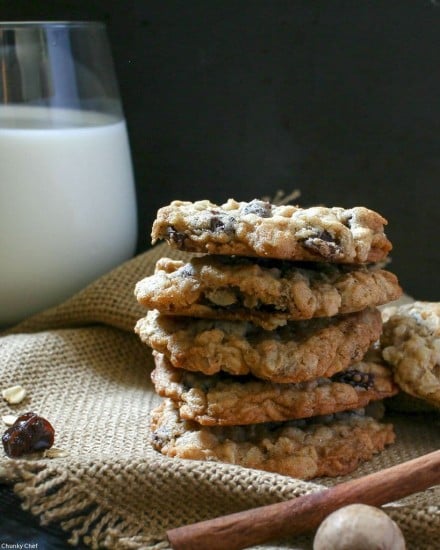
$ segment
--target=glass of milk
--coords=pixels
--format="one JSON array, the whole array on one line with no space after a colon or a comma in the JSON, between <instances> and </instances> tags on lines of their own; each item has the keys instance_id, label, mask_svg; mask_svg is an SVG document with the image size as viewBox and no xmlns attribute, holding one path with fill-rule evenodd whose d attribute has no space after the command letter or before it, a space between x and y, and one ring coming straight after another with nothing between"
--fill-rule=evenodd
<instances>
[{"instance_id":1,"label":"glass of milk","mask_svg":"<svg viewBox=\"0 0 440 550\"><path fill-rule=\"evenodd\" d=\"M31 315L63 301L109 270L133 256L137 239L137 221L135 187L127 131L105 26L98 22L0 22L0 327L9 326Z\"/></svg>"}]
</instances>

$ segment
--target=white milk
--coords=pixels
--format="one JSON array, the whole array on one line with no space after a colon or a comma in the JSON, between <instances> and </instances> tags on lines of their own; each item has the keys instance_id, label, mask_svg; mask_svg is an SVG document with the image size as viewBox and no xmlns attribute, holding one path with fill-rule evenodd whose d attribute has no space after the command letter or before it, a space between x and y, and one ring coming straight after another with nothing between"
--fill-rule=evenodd
<instances>
[{"instance_id":1,"label":"white milk","mask_svg":"<svg viewBox=\"0 0 440 550\"><path fill-rule=\"evenodd\" d=\"M77 291L99 276L133 255L136 243L137 227L135 192L127 133L124 121L95 113L20 106L0 106L0 326L14 323L28 315L58 303Z\"/></svg>"}]
</instances>

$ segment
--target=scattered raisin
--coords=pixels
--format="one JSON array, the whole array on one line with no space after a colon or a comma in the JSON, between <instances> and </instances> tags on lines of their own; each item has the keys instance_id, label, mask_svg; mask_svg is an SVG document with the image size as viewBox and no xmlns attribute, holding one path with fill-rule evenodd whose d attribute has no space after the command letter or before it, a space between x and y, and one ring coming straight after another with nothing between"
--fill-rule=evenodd
<instances>
[{"instance_id":1,"label":"scattered raisin","mask_svg":"<svg viewBox=\"0 0 440 550\"><path fill-rule=\"evenodd\" d=\"M334 242L334 240L331 234L326 230L321 230L315 237L325 242Z\"/></svg>"},{"instance_id":2,"label":"scattered raisin","mask_svg":"<svg viewBox=\"0 0 440 550\"><path fill-rule=\"evenodd\" d=\"M267 218L272 216L272 207L270 203L262 200L254 199L242 208L242 214L244 215L249 214L253 214L258 216L262 218Z\"/></svg>"},{"instance_id":3,"label":"scattered raisin","mask_svg":"<svg viewBox=\"0 0 440 550\"><path fill-rule=\"evenodd\" d=\"M179 269L179 275L183 278L187 278L192 277L195 275L195 271L194 267L190 264L186 264L185 266Z\"/></svg>"},{"instance_id":4,"label":"scattered raisin","mask_svg":"<svg viewBox=\"0 0 440 550\"><path fill-rule=\"evenodd\" d=\"M2 437L2 442L7 455L14 458L19 457L25 454L50 448L54 442L54 430L51 424L45 419L32 412L27 412L17 418L14 424L6 430Z\"/></svg>"},{"instance_id":5,"label":"scattered raisin","mask_svg":"<svg viewBox=\"0 0 440 550\"><path fill-rule=\"evenodd\" d=\"M303 246L314 253L316 253L324 258L337 259L344 254L340 245L334 237L327 231L323 230L316 233L315 235L311 236L304 240Z\"/></svg>"},{"instance_id":6,"label":"scattered raisin","mask_svg":"<svg viewBox=\"0 0 440 550\"><path fill-rule=\"evenodd\" d=\"M210 223L209 230L213 232L221 232L229 234L235 233L235 223L236 221L234 217L229 215L220 213L216 211L212 211L212 215L210 219Z\"/></svg>"},{"instance_id":7,"label":"scattered raisin","mask_svg":"<svg viewBox=\"0 0 440 550\"><path fill-rule=\"evenodd\" d=\"M355 369L350 369L336 374L332 377L332 381L336 382L349 384L355 387L360 387L365 389L369 389L373 387L374 380L374 376L370 373L365 373Z\"/></svg>"},{"instance_id":8,"label":"scattered raisin","mask_svg":"<svg viewBox=\"0 0 440 550\"><path fill-rule=\"evenodd\" d=\"M353 220L353 216L351 213L350 215L346 217L347 218L341 220L344 225L349 228L351 228L351 224Z\"/></svg>"},{"instance_id":9,"label":"scattered raisin","mask_svg":"<svg viewBox=\"0 0 440 550\"><path fill-rule=\"evenodd\" d=\"M183 245L186 238L186 237L185 233L180 232L176 230L172 225L171 227L167 228L168 239L173 243L179 247Z\"/></svg>"},{"instance_id":10,"label":"scattered raisin","mask_svg":"<svg viewBox=\"0 0 440 550\"><path fill-rule=\"evenodd\" d=\"M150 440L152 445L155 449L159 449L170 442L173 437L172 433L170 429L164 426L158 428L158 429L151 433Z\"/></svg>"}]
</instances>

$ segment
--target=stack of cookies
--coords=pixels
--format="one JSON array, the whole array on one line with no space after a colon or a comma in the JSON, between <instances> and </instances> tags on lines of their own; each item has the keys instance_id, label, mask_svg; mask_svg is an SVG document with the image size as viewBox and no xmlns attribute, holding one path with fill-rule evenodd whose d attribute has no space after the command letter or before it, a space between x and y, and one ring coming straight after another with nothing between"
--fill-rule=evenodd
<instances>
[{"instance_id":1,"label":"stack of cookies","mask_svg":"<svg viewBox=\"0 0 440 550\"><path fill-rule=\"evenodd\" d=\"M152 412L152 445L166 456L226 462L306 479L347 474L394 440L393 427L368 414L365 409L398 392L389 368L367 354L382 332L382 319L378 306L399 298L402 292L396 276L382 267L392 246L384 232L385 219L365 207L345 208L278 206L259 200L240 202L231 199L221 206L205 200L193 202L175 201L159 210L152 231L153 243L163 238L171 247L190 253L185 261L165 258L158 260L154 274L138 282L134 294L149 311L135 326L140 339L152 348L155 364L152 378L156 392L163 397L161 405Z\"/></svg>"}]
</instances>

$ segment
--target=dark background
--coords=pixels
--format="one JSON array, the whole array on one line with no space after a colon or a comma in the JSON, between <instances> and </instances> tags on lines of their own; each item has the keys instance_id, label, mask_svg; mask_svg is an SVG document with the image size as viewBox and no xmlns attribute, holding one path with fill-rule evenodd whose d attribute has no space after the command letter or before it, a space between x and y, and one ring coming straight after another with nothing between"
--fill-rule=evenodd
<instances>
[{"instance_id":1,"label":"dark background","mask_svg":"<svg viewBox=\"0 0 440 550\"><path fill-rule=\"evenodd\" d=\"M437 271L440 266L440 249L437 241L440 169L440 4L433 0L370 1L184 0L140 1L80 0L40 1L1 1L2 19L97 19L107 23L129 131L137 185L139 216L139 253L150 245L149 233L157 208L175 199L225 201L230 196L243 201L282 190L301 189L300 205L306 206L319 203L331 206L366 205L389 219L388 234L394 244L391 268L399 277L406 291L419 299L438 300Z\"/></svg>"}]
</instances>

